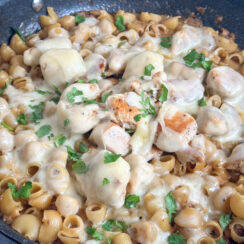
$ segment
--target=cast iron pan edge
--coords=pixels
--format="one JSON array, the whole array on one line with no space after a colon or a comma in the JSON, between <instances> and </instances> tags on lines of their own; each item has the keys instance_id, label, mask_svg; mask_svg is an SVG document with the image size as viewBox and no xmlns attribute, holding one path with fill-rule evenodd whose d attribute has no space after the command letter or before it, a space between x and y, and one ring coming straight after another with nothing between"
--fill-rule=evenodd
<instances>
[{"instance_id":1,"label":"cast iron pan edge","mask_svg":"<svg viewBox=\"0 0 244 244\"><path fill-rule=\"evenodd\" d=\"M41 28L38 23L38 15L46 13L46 6L53 6L55 10L61 17L66 14L73 13L84 10L87 11L94 9L103 9L109 12L115 12L120 9L132 12L140 12L145 11L163 14L188 16L190 13L195 12L197 17L202 19L204 25L210 26L216 29L223 27L234 33L236 36L236 40L240 47L240 48L244 48L244 29L243 25L244 21L244 1L240 0L174 0L161 0L156 1L152 0L123 0L119 1L107 0L44 0L44 8L38 13L33 11L31 7L32 0L0 0L0 43L7 42L11 34L10 27L18 27L26 35L34 32ZM0 243L9 244L14 244L18 243L25 244L32 244L35 243L26 239L13 230L0 219ZM206 7L206 12L202 17L196 10L197 5L198 6ZM220 25L216 24L216 16L223 16L223 23Z\"/></svg>"}]
</instances>

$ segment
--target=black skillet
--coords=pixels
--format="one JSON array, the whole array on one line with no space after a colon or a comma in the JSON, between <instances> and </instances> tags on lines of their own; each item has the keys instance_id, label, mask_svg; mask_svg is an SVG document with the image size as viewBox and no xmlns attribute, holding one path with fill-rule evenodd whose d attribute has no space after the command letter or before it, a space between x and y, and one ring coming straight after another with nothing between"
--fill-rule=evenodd
<instances>
[{"instance_id":1,"label":"black skillet","mask_svg":"<svg viewBox=\"0 0 244 244\"><path fill-rule=\"evenodd\" d=\"M119 9L121 9L132 12L140 12L145 11L163 14L187 16L191 13L194 12L198 18L202 19L204 25L210 26L216 29L223 27L234 33L236 36L236 40L240 47L240 48L244 48L244 0L160 0L156 1L152 0L119 0L115 1L111 0L44 0L44 6L39 13L32 10L32 0L0 0L0 43L7 42L11 33L10 26L19 28L26 35L37 31L40 27L38 23L38 16L45 13L46 6L52 6L59 15L61 16L83 10L102 9L106 10L109 12L115 12ZM13 230L0 219L0 244L13 244L17 243L30 244L34 242L32 242L24 238ZM196 6L206 7L205 15L202 15L196 11ZM218 16L223 16L223 23L219 24L215 23Z\"/></svg>"}]
</instances>

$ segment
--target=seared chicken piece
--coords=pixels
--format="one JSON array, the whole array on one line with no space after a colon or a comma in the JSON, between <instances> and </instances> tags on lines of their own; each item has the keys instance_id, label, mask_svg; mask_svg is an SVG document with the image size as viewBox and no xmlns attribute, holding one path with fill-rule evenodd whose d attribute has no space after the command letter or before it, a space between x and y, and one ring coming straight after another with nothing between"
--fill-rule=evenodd
<instances>
[{"instance_id":1,"label":"seared chicken piece","mask_svg":"<svg viewBox=\"0 0 244 244\"><path fill-rule=\"evenodd\" d=\"M153 166L147 162L145 158L143 156L134 154L130 154L124 159L130 164L131 170L131 177L128 185L127 188L128 193L132 194L136 194L145 193L146 188L153 178Z\"/></svg>"},{"instance_id":2,"label":"seared chicken piece","mask_svg":"<svg viewBox=\"0 0 244 244\"><path fill-rule=\"evenodd\" d=\"M105 122L96 126L93 130L89 138L92 142L98 145L98 147L106 149L116 154L119 154L124 155L128 153L129 149L129 145L130 135L122 128L116 124L111 122Z\"/></svg>"},{"instance_id":3,"label":"seared chicken piece","mask_svg":"<svg viewBox=\"0 0 244 244\"><path fill-rule=\"evenodd\" d=\"M237 112L232 106L227 104L223 104L219 109L215 107L211 106L206 106L201 108L198 114L197 118L197 122L199 130L201 133L216 137L225 136L230 134L235 135L240 129L241 121L239 116Z\"/></svg>"},{"instance_id":4,"label":"seared chicken piece","mask_svg":"<svg viewBox=\"0 0 244 244\"><path fill-rule=\"evenodd\" d=\"M244 143L237 145L233 150L230 156L227 160L226 167L228 169L237 171L243 174L244 174Z\"/></svg>"},{"instance_id":5,"label":"seared chicken piece","mask_svg":"<svg viewBox=\"0 0 244 244\"><path fill-rule=\"evenodd\" d=\"M212 69L209 73L207 79L207 87L213 95L217 93L219 95L224 99L229 98L235 98L241 94L244 90L244 77L238 72L227 66L220 66Z\"/></svg>"},{"instance_id":6,"label":"seared chicken piece","mask_svg":"<svg viewBox=\"0 0 244 244\"><path fill-rule=\"evenodd\" d=\"M45 80L50 86L64 86L66 82L72 82L80 76L81 76L85 73L86 69L84 62L82 58L76 50L72 49L51 49L43 54L40 58L40 64L42 73Z\"/></svg>"},{"instance_id":7,"label":"seared chicken piece","mask_svg":"<svg viewBox=\"0 0 244 244\"><path fill-rule=\"evenodd\" d=\"M121 157L114 162L108 163L104 163L104 158L105 150L100 150L93 153L89 153L84 155L83 159L88 167L88 171L84 174L76 174L76 178L78 183L77 186L82 194L87 197L87 202L99 202L103 203L108 206L119 208L124 204L126 192L126 188L128 183L130 179L130 167L128 163ZM103 185L103 179L107 178L111 184Z\"/></svg>"},{"instance_id":8,"label":"seared chicken piece","mask_svg":"<svg viewBox=\"0 0 244 244\"><path fill-rule=\"evenodd\" d=\"M158 136L155 142L156 146L160 149L169 152L174 152L179 151L185 149L196 133L197 131L197 124L195 120L192 116L177 109L174 105L170 104L164 103L161 108L158 115L157 119L158 123Z\"/></svg>"},{"instance_id":9,"label":"seared chicken piece","mask_svg":"<svg viewBox=\"0 0 244 244\"><path fill-rule=\"evenodd\" d=\"M116 94L109 96L106 103L107 103L107 107L113 112L115 122L120 124L122 127L134 129L136 125L136 120L135 122L134 118L140 111L138 110L142 107L140 103L141 97L135 93L134 92L130 92L128 93L120 94Z\"/></svg>"}]
</instances>

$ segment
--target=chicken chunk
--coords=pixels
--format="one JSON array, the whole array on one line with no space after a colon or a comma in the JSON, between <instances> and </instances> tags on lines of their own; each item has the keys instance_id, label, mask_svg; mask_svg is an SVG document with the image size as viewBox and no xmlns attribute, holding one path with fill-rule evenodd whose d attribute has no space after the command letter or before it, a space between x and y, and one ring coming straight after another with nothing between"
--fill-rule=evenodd
<instances>
[{"instance_id":1,"label":"chicken chunk","mask_svg":"<svg viewBox=\"0 0 244 244\"><path fill-rule=\"evenodd\" d=\"M72 82L80 76L81 76L85 73L86 69L84 62L82 58L76 50L72 49L51 49L43 54L40 58L40 64L42 73L45 80L50 86L64 86L66 82Z\"/></svg>"},{"instance_id":2,"label":"chicken chunk","mask_svg":"<svg viewBox=\"0 0 244 244\"><path fill-rule=\"evenodd\" d=\"M140 96L133 92L128 92L130 93L118 94L117 94L109 96L106 103L108 108L111 110L114 115L114 119L113 120L117 123L118 123L123 127L127 128L134 129L136 125L136 120L135 122L134 117L139 113L139 109L143 107L141 106L140 101Z\"/></svg>"},{"instance_id":3,"label":"chicken chunk","mask_svg":"<svg viewBox=\"0 0 244 244\"><path fill-rule=\"evenodd\" d=\"M116 124L111 122L104 122L104 123L97 125L93 130L89 138L92 142L96 144L101 148L107 149L108 150L116 154L126 155L128 153L129 149L129 145L130 135L122 128Z\"/></svg>"},{"instance_id":4,"label":"chicken chunk","mask_svg":"<svg viewBox=\"0 0 244 244\"><path fill-rule=\"evenodd\" d=\"M239 116L237 112L231 105L224 103L219 109L215 107L211 106L202 107L199 112L197 118L197 122L199 130L199 132L206 134L210 136L215 136L215 140L224 136L228 139L228 136L236 136L236 134L240 132L241 121Z\"/></svg>"},{"instance_id":5,"label":"chicken chunk","mask_svg":"<svg viewBox=\"0 0 244 244\"><path fill-rule=\"evenodd\" d=\"M155 141L156 146L160 149L169 152L174 152L179 151L185 149L196 133L197 131L197 124L194 118L190 115L179 110L172 104L164 103L161 108L158 115L157 119L158 123L158 136Z\"/></svg>"},{"instance_id":6,"label":"chicken chunk","mask_svg":"<svg viewBox=\"0 0 244 244\"><path fill-rule=\"evenodd\" d=\"M244 92L244 77L239 73L231 68L227 66L220 66L212 69L209 73L207 79L207 87L213 95L217 93L219 95L224 99L229 98L234 98Z\"/></svg>"},{"instance_id":7,"label":"chicken chunk","mask_svg":"<svg viewBox=\"0 0 244 244\"><path fill-rule=\"evenodd\" d=\"M8 129L4 128L0 128L0 139L1 137L0 144L0 152L3 154L8 152L12 150L14 146L14 136L10 133Z\"/></svg>"},{"instance_id":8,"label":"chicken chunk","mask_svg":"<svg viewBox=\"0 0 244 244\"><path fill-rule=\"evenodd\" d=\"M100 150L93 153L88 154L84 155L83 159L88 167L88 171L84 174L76 174L77 185L80 193L87 197L87 202L101 202L107 205L112 207L119 208L124 204L126 192L126 188L128 183L130 179L130 167L128 163L121 157L114 162L108 163L104 163L104 158L105 150ZM106 178L110 181L110 184L103 185L103 179Z\"/></svg>"},{"instance_id":9,"label":"chicken chunk","mask_svg":"<svg viewBox=\"0 0 244 244\"><path fill-rule=\"evenodd\" d=\"M128 62L126 66L125 71L123 75L123 78L128 78L133 75L142 76L144 75L144 70L146 66L150 64L153 65L154 68L151 73L152 75L158 72L164 72L164 65L163 60L164 62L164 57L161 55L155 52L149 51L145 51L131 58Z\"/></svg>"},{"instance_id":10,"label":"chicken chunk","mask_svg":"<svg viewBox=\"0 0 244 244\"><path fill-rule=\"evenodd\" d=\"M233 150L229 158L227 159L226 168L230 170L234 170L239 172L243 174L244 174L244 143L237 145Z\"/></svg>"},{"instance_id":11,"label":"chicken chunk","mask_svg":"<svg viewBox=\"0 0 244 244\"><path fill-rule=\"evenodd\" d=\"M131 176L127 189L128 193L133 194L140 194L145 192L146 188L148 185L152 180L154 175L153 172L153 166L147 162L145 158L143 156L134 154L130 154L124 159L130 164L131 170Z\"/></svg>"}]
</instances>

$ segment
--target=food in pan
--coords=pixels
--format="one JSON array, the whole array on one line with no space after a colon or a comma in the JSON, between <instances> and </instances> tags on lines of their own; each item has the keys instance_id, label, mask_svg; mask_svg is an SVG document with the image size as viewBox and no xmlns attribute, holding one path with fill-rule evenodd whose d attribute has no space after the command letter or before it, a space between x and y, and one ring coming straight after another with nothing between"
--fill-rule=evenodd
<instances>
[{"instance_id":1,"label":"food in pan","mask_svg":"<svg viewBox=\"0 0 244 244\"><path fill-rule=\"evenodd\" d=\"M219 32L204 26L199 21L192 18L173 17L144 12L137 14L120 11L113 15L103 10L98 10L59 17L52 8L48 7L48 16L40 16L41 31L24 37L17 28L9 44L3 43L0 48L0 194L0 209L3 219L18 232L31 240L47 243L60 242L67 244L79 243L132 244L181 244L226 243L231 240L240 243L244 242L244 92L244 53L234 41L234 36L227 31Z\"/></svg>"}]
</instances>

